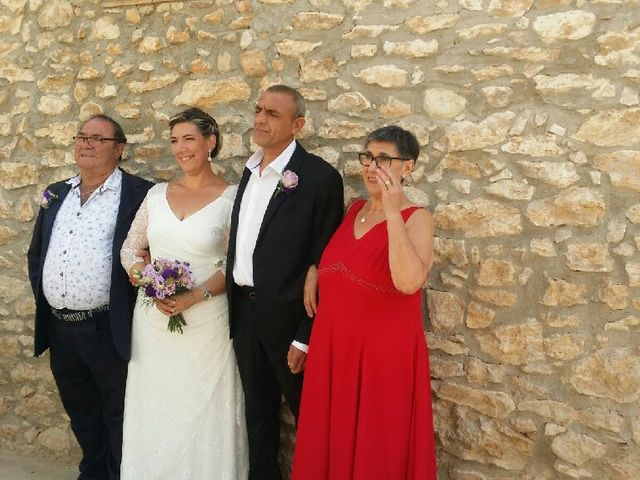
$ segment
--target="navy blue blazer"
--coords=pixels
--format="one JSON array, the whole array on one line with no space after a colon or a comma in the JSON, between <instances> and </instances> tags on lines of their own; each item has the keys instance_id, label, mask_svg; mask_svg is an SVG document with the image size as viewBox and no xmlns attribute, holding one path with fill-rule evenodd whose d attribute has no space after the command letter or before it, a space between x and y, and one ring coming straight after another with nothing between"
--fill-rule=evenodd
<instances>
[{"instance_id":1,"label":"navy blue blazer","mask_svg":"<svg viewBox=\"0 0 640 480\"><path fill-rule=\"evenodd\" d=\"M128 274L122 267L120 261L120 250L137 211L153 183L123 171L120 204L115 229L112 251L112 269L109 308L110 326L115 347L118 353L124 360L128 360L130 356L131 321L136 297L136 289L129 284ZM71 187L65 180L46 187L59 198L52 202L48 209L40 208L28 253L28 268L30 280L36 304L35 325L34 355L39 356L49 347L48 326L52 319L51 308L43 294L42 285L42 272L52 230L59 208Z\"/></svg>"},{"instance_id":2,"label":"navy blue blazer","mask_svg":"<svg viewBox=\"0 0 640 480\"><path fill-rule=\"evenodd\" d=\"M271 198L262 221L253 256L253 273L256 292L256 307L261 320L255 327L255 332L263 341L266 348L272 347L277 351L287 351L292 339L308 344L313 321L307 316L303 302L303 290L305 275L310 265L319 263L323 250L342 220L344 208L342 179L338 171L322 159L306 151L299 143L291 158L285 169L297 173L299 180L298 186L290 193L281 192ZM249 169L245 168L232 211L226 277L229 302L230 332L232 337L246 328L235 315L233 273L240 204L251 173Z\"/></svg>"}]
</instances>

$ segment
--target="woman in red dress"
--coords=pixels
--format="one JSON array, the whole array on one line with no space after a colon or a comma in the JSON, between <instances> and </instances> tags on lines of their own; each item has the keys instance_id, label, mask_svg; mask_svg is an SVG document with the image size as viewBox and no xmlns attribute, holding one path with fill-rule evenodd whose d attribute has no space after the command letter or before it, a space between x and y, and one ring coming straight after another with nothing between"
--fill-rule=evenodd
<instances>
[{"instance_id":1,"label":"woman in red dress","mask_svg":"<svg viewBox=\"0 0 640 480\"><path fill-rule=\"evenodd\" d=\"M398 127L388 126L372 132L366 139L365 152L359 153L363 180L369 195L368 200L357 200L350 206L343 222L326 248L317 271L319 297L306 368L292 478L298 480L434 480L436 472L428 355L422 324L421 291L432 264L433 217L428 211L412 204L403 194L402 179L411 173L419 153L419 145L414 135ZM307 283L307 304L315 309L315 289L312 276Z\"/></svg>"}]
</instances>

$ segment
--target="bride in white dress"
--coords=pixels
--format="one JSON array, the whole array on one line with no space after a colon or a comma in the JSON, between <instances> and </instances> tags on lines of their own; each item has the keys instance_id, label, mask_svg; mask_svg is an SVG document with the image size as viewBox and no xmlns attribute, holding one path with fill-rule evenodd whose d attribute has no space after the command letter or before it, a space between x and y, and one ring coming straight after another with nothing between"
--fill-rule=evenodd
<instances>
[{"instance_id":1,"label":"bride in white dress","mask_svg":"<svg viewBox=\"0 0 640 480\"><path fill-rule=\"evenodd\" d=\"M214 174L208 162L220 150L219 131L214 119L197 108L191 108L170 119L171 147L184 175L173 182L157 184L151 189L137 214L121 252L122 265L131 273L142 270L144 264L135 252L148 248L151 257L189 262L196 288L149 306L143 303L143 292L140 288L133 319L132 347L125 398L121 480L242 480L248 477L248 458L243 393L228 328L228 313L223 271L230 216L236 189ZM186 323L181 334L167 330L168 316L182 313Z\"/></svg>"}]
</instances>

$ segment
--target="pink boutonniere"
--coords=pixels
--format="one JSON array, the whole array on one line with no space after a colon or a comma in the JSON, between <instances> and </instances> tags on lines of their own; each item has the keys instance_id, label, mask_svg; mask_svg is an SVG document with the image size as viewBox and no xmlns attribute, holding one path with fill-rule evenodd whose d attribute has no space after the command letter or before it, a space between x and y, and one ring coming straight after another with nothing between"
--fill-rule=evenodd
<instances>
[{"instance_id":1,"label":"pink boutonniere","mask_svg":"<svg viewBox=\"0 0 640 480\"><path fill-rule=\"evenodd\" d=\"M53 202L59 199L58 195L52 192L48 189L46 189L43 193L41 198L40 205L43 209L46 209L50 207Z\"/></svg>"},{"instance_id":2,"label":"pink boutonniere","mask_svg":"<svg viewBox=\"0 0 640 480\"><path fill-rule=\"evenodd\" d=\"M282 175L274 192L274 197L278 195L280 192L284 192L287 194L291 194L297 188L298 184L298 177L296 173L289 170L285 170Z\"/></svg>"}]
</instances>

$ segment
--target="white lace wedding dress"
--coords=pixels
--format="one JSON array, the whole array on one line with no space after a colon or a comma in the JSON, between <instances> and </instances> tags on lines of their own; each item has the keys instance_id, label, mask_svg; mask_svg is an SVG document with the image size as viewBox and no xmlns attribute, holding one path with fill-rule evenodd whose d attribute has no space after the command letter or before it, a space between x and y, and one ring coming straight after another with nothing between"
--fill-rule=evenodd
<instances>
[{"instance_id":1,"label":"white lace wedding dress","mask_svg":"<svg viewBox=\"0 0 640 480\"><path fill-rule=\"evenodd\" d=\"M152 306L142 305L143 294L140 290L134 313L132 337L132 352L126 385L121 480L240 480L248 477L248 457L243 394L232 344L229 338L227 298L224 294L196 304L184 312L185 325L183 334L167 331L168 318ZM229 187L218 199L181 221L173 214L166 197L167 183L162 183L151 189L137 214L121 253L122 262L127 271L138 259L134 251L149 246L151 258L164 258L189 262L197 285L205 281L218 270L224 271L224 260L226 256L226 239L236 187Z\"/></svg>"}]
</instances>

